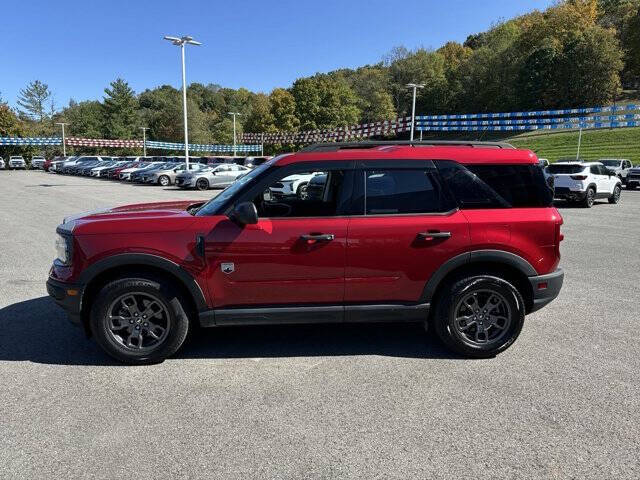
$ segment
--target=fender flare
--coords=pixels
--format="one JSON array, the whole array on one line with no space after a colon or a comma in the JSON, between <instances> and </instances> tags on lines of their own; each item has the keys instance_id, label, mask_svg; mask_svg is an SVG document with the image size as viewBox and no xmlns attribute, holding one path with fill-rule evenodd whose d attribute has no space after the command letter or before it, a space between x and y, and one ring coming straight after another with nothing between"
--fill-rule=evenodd
<instances>
[{"instance_id":1,"label":"fender flare","mask_svg":"<svg viewBox=\"0 0 640 480\"><path fill-rule=\"evenodd\" d=\"M208 309L204 293L192 275L187 272L176 263L156 255L143 253L126 253L111 256L103 259L93 264L84 270L78 278L78 282L85 287L99 275L104 272L115 267L140 265L145 266L150 266L164 271L179 279L179 280L190 294L198 311L202 311Z\"/></svg>"},{"instance_id":2,"label":"fender flare","mask_svg":"<svg viewBox=\"0 0 640 480\"><path fill-rule=\"evenodd\" d=\"M539 275L531 264L525 259L515 254L509 252L498 250L474 250L476 251L466 252L453 257L442 265L431 275L424 288L419 303L431 303L436 290L446 276L457 268L479 262L488 262L505 265L514 268L527 277Z\"/></svg>"}]
</instances>

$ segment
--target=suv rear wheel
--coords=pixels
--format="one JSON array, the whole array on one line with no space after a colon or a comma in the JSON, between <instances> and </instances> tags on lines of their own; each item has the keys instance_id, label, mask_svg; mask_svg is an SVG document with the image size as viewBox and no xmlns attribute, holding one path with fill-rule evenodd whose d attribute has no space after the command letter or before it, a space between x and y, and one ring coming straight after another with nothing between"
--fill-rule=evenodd
<instances>
[{"instance_id":1,"label":"suv rear wheel","mask_svg":"<svg viewBox=\"0 0 640 480\"><path fill-rule=\"evenodd\" d=\"M582 206L586 208L591 208L593 205L595 201L595 195L596 193L594 188L593 187L589 187L586 192L584 200L582 202Z\"/></svg>"},{"instance_id":2,"label":"suv rear wheel","mask_svg":"<svg viewBox=\"0 0 640 480\"><path fill-rule=\"evenodd\" d=\"M177 294L179 290L165 281L159 281L148 278L122 278L110 282L101 289L91 309L90 322L91 331L99 345L111 356L120 361L132 364L144 364L160 362L176 352L184 342L189 328L189 321L183 307L186 302Z\"/></svg>"},{"instance_id":3,"label":"suv rear wheel","mask_svg":"<svg viewBox=\"0 0 640 480\"><path fill-rule=\"evenodd\" d=\"M525 313L524 302L520 293L512 284L501 278L483 275L465 277L444 287L441 298L436 307L434 321L436 333L444 344L456 352L465 356L479 358L492 357L508 348L517 338L523 326Z\"/></svg>"}]
</instances>

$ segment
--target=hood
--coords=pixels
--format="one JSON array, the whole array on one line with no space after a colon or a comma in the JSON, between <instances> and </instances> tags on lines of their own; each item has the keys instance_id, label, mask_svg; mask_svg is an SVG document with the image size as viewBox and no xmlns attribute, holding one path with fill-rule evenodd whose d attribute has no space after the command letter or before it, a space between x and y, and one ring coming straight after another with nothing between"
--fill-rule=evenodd
<instances>
[{"instance_id":1,"label":"hood","mask_svg":"<svg viewBox=\"0 0 640 480\"><path fill-rule=\"evenodd\" d=\"M181 201L135 204L103 209L71 216L64 219L63 228L79 235L86 234L142 233L147 232L175 231L184 229L196 219L187 211L187 207L201 205L203 201L198 201Z\"/></svg>"}]
</instances>

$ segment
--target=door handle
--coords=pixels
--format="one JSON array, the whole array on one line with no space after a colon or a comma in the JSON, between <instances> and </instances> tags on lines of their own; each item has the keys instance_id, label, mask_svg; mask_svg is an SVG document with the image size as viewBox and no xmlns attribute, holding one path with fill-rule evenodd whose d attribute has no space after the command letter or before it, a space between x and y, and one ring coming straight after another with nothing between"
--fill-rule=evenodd
<instances>
[{"instance_id":1,"label":"door handle","mask_svg":"<svg viewBox=\"0 0 640 480\"><path fill-rule=\"evenodd\" d=\"M309 234L305 235L301 235L301 239L306 242L309 243L324 242L328 242L334 240L335 238L334 234Z\"/></svg>"},{"instance_id":2,"label":"door handle","mask_svg":"<svg viewBox=\"0 0 640 480\"><path fill-rule=\"evenodd\" d=\"M444 239L449 238L452 236L451 232L430 231L426 232L421 232L416 235L419 240L430 241L436 239Z\"/></svg>"}]
</instances>

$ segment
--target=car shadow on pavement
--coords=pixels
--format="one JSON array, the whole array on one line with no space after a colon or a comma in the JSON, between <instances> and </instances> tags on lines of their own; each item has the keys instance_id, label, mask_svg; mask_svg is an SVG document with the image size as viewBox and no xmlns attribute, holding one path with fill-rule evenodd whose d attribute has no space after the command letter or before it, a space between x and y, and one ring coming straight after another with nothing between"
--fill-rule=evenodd
<instances>
[{"instance_id":1,"label":"car shadow on pavement","mask_svg":"<svg viewBox=\"0 0 640 480\"><path fill-rule=\"evenodd\" d=\"M431 358L454 359L461 358L446 350L432 334L426 336L421 325L406 323L393 324L328 324L306 325L227 327L195 330L180 351L173 358L205 359L316 356L373 355L414 358ZM0 361L28 361L47 364L74 365L116 366L121 364L110 359L91 339L87 339L82 329L73 325L67 320L66 315L49 297L41 297L13 304L0 309Z\"/></svg>"}]
</instances>

